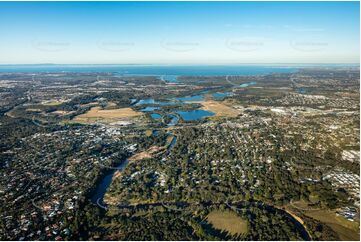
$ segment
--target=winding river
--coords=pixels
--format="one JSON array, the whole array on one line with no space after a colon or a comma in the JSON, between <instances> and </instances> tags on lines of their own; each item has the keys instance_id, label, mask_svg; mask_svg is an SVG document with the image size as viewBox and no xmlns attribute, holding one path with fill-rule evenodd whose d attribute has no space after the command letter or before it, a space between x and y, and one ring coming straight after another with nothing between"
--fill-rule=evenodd
<instances>
[{"instance_id":1,"label":"winding river","mask_svg":"<svg viewBox=\"0 0 361 242\"><path fill-rule=\"evenodd\" d=\"M97 186L91 198L91 202L107 210L107 206L104 202L104 197L112 181L114 175L117 171L121 171L125 169L128 163L126 158L122 163L112 169L101 181ZM212 116L212 113L200 113L192 111L185 111L183 112L177 111L174 113L168 114L171 118L170 122L166 124L168 127L175 126L179 121L180 117L185 120L196 120L202 118L206 116ZM266 209L271 210L277 210L281 211L291 220L295 227L301 234L302 238L305 240L311 240L310 236L307 230L303 224L302 224L289 213L282 209L276 208L272 206L263 204L262 205L255 203L257 206L261 206ZM137 101L133 100L133 105L146 104L164 104L161 102L157 102L152 99L147 100L141 100ZM167 147L167 153L168 155L172 147L176 144L177 140L177 136L169 131L168 134L173 136L171 141ZM151 112L159 109L161 107L156 107L148 106L140 111L147 112ZM197 99L197 100L201 97L197 96L188 96L183 99L177 101L185 101ZM157 113L152 113L151 117L156 120L163 120L161 115ZM236 206L241 204L234 203L232 204L226 203L226 205L235 210L239 210L238 206ZM223 98L232 94L227 92L228 93L221 93L213 97L215 98ZM135 205L138 206L144 206L153 205L151 206L161 205L167 207L163 202L158 204L153 204ZM254 81L250 83L245 83L240 86L243 87L256 84ZM117 207L132 208L135 206L127 205L120 205ZM158 130L153 130L152 134L157 136ZM183 207L190 204L187 203L182 204ZM198 111L205 111L203 110L195 110Z\"/></svg>"},{"instance_id":2,"label":"winding river","mask_svg":"<svg viewBox=\"0 0 361 242\"><path fill-rule=\"evenodd\" d=\"M117 171L121 171L125 169L128 164L129 161L126 159L116 167L108 168L112 170L111 171L105 175L103 179L101 181L97 186L90 199L92 203L96 204L102 208L106 208L107 206L104 202L104 197L112 181L114 175ZM177 124L179 120L179 117L175 114L170 114L171 118L170 122L166 125L169 127L173 126ZM172 133L169 132L169 135L172 135L173 137L171 141L167 147L168 153L172 147L176 144L177 140L177 136ZM150 115L152 116L151 117L158 120L162 118L162 116L158 114L154 113ZM152 135L157 135L158 131L157 130L153 130Z\"/></svg>"},{"instance_id":3,"label":"winding river","mask_svg":"<svg viewBox=\"0 0 361 242\"><path fill-rule=\"evenodd\" d=\"M99 205L105 207L106 205L103 200L104 198L104 196L108 188L112 181L113 176L115 173L115 172L124 170L128 163L128 160L126 159L122 162L118 166L111 168L111 170L101 181L97 186L92 196L91 197L91 202Z\"/></svg>"}]
</instances>

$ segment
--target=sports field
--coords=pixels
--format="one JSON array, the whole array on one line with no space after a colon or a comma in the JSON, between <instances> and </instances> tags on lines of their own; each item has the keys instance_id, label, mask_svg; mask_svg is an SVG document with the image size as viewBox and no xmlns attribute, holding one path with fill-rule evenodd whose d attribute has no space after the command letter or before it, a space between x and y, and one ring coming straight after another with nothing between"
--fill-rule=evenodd
<instances>
[{"instance_id":1,"label":"sports field","mask_svg":"<svg viewBox=\"0 0 361 242\"><path fill-rule=\"evenodd\" d=\"M236 214L235 212L231 211L222 211L217 210L213 211L207 215L207 221L215 228L222 231L225 231L232 235L239 234L246 234L248 230L248 226L247 221L246 221Z\"/></svg>"}]
</instances>

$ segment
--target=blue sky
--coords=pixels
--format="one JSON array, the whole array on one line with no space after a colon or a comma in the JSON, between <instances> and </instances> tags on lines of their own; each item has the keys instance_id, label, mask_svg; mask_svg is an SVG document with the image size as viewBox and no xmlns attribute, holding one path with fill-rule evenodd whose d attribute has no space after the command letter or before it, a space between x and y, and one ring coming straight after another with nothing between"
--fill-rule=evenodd
<instances>
[{"instance_id":1,"label":"blue sky","mask_svg":"<svg viewBox=\"0 0 361 242\"><path fill-rule=\"evenodd\" d=\"M262 63L359 63L360 21L359 2L0 2L0 64L48 63L71 64L222 64Z\"/></svg>"}]
</instances>

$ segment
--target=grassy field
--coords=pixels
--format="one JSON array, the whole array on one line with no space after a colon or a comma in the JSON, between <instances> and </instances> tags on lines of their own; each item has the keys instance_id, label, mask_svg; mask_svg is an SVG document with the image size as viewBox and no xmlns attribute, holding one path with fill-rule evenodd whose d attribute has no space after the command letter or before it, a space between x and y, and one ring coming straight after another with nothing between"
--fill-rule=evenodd
<instances>
[{"instance_id":1,"label":"grassy field","mask_svg":"<svg viewBox=\"0 0 361 242\"><path fill-rule=\"evenodd\" d=\"M130 108L126 108L114 109L104 110L99 107L92 107L87 113L79 115L72 120L76 122L87 123L94 123L99 121L102 122L113 122L118 120L125 119L142 116L143 115L141 112L137 112Z\"/></svg>"},{"instance_id":2,"label":"grassy field","mask_svg":"<svg viewBox=\"0 0 361 242\"><path fill-rule=\"evenodd\" d=\"M313 218L318 220L328 225L339 235L341 240L350 240L355 241L355 240L359 241L360 237L359 227L359 223L349 221L342 217L336 215L335 211L323 210L316 210L314 211L305 211L305 215L306 215Z\"/></svg>"},{"instance_id":3,"label":"grassy field","mask_svg":"<svg viewBox=\"0 0 361 242\"><path fill-rule=\"evenodd\" d=\"M349 221L341 216L337 216L335 210L328 210L317 207L309 206L308 202L301 200L292 202L292 203L286 206L286 210L292 215L296 214L291 212L295 209L297 209L307 216L320 221L331 227L339 236L341 240L359 240L360 236L359 229L359 223L355 222ZM311 199L316 200L316 198L314 197Z\"/></svg>"},{"instance_id":4,"label":"grassy field","mask_svg":"<svg viewBox=\"0 0 361 242\"><path fill-rule=\"evenodd\" d=\"M216 116L231 117L235 117L239 115L240 113L240 111L233 108L222 103L223 102L211 101L201 101L203 102L199 102L204 108L202 109L216 113Z\"/></svg>"},{"instance_id":5,"label":"grassy field","mask_svg":"<svg viewBox=\"0 0 361 242\"><path fill-rule=\"evenodd\" d=\"M219 230L228 232L228 233L233 235L238 234L246 234L248 230L248 226L247 221L246 221L240 217L234 212L230 211L220 211L217 210L213 211L207 215L207 221L213 225L213 227Z\"/></svg>"},{"instance_id":6,"label":"grassy field","mask_svg":"<svg viewBox=\"0 0 361 242\"><path fill-rule=\"evenodd\" d=\"M145 133L146 136L148 137L152 136L153 132L152 130L146 130Z\"/></svg>"}]
</instances>

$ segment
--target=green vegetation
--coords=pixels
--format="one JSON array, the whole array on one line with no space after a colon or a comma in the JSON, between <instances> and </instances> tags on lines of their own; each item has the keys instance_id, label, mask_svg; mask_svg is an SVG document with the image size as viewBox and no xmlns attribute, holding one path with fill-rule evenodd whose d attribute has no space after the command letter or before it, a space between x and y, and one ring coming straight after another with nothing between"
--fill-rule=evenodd
<instances>
[{"instance_id":1,"label":"green vegetation","mask_svg":"<svg viewBox=\"0 0 361 242\"><path fill-rule=\"evenodd\" d=\"M342 69L326 70L305 70L291 74L275 74L262 76L200 77L183 76L178 78L181 83L169 85L157 77L115 76L109 73L60 73L56 75L36 74L36 82L26 74L0 74L0 80L12 80L0 93L3 99L0 103L0 204L0 239L7 240L283 240L357 240L359 236L358 206L359 200L359 92L358 72ZM188 122L175 118L177 110L202 109L200 103L165 103L173 98L200 94L205 97L204 107L218 112L220 116ZM215 102L212 98L213 92L233 92L222 102ZM77 118L82 117L98 120L99 116L112 122L75 123ZM46 100L62 100L56 105L46 105ZM157 111L143 112L142 108L155 106ZM159 113L162 119L151 119L151 113ZM252 87L238 86L249 82L256 82ZM137 104L137 100L147 100L151 104ZM230 109L221 113L223 103Z\"/></svg>"}]
</instances>

